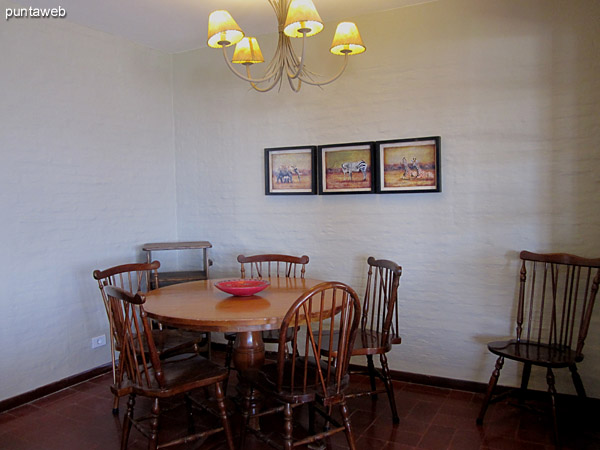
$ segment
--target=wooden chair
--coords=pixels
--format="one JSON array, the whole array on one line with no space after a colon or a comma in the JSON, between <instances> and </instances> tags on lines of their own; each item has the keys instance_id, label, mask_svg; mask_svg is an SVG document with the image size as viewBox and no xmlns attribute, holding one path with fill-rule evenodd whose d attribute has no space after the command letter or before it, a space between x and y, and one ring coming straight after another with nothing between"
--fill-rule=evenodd
<instances>
[{"instance_id":1,"label":"wooden chair","mask_svg":"<svg viewBox=\"0 0 600 450\"><path fill-rule=\"evenodd\" d=\"M348 369L350 354L360 319L360 303L357 295L349 286L338 282L324 282L308 290L298 298L288 311L279 330L279 345L276 363L266 364L259 371L242 372L243 380L251 386L245 398L242 414L245 422L240 435L240 448L244 447L246 429L250 429L266 442L277 447L277 443L256 429L248 427L249 421L271 414L284 412L284 449L288 450L322 439L344 430L350 449L356 449L344 393L349 381ZM293 408L309 403L309 431L311 435L297 440L293 439ZM258 412L251 412L252 389L258 389L266 399L277 401L278 406ZM332 345L327 356L322 353L322 335L338 330L339 339L335 350ZM315 411L334 427L315 434ZM330 417L333 406L339 406L343 424ZM292 329L292 353L287 352L287 332Z\"/></svg>"},{"instance_id":2,"label":"wooden chair","mask_svg":"<svg viewBox=\"0 0 600 450\"><path fill-rule=\"evenodd\" d=\"M305 278L305 267L309 262L309 257L305 255L298 257L289 255L275 254L264 254L250 256L238 255L237 260L241 265L241 278L244 279L249 275L249 278L277 277L296 278ZM233 347L236 337L236 333L225 333L225 338L227 341L225 366L229 369L231 368L231 361L233 353ZM270 343L275 344L279 342L279 330L269 330L262 333L262 338L265 343ZM288 338L291 341L291 329ZM245 273L247 272L245 265L247 265L249 274Z\"/></svg>"},{"instance_id":3,"label":"wooden chair","mask_svg":"<svg viewBox=\"0 0 600 450\"><path fill-rule=\"evenodd\" d=\"M487 409L504 363L505 358L524 363L520 391L522 401L527 388L532 366L546 367L546 378L551 401L556 443L559 446L556 409L556 393L553 369L569 368L576 391L579 396L585 398L585 391L575 363L583 361L583 349L600 280L600 259L589 259L567 254L539 254L521 251L520 283L516 321L516 339L488 343L488 350L498 356L478 418L477 423L482 424Z\"/></svg>"},{"instance_id":4,"label":"wooden chair","mask_svg":"<svg viewBox=\"0 0 600 450\"><path fill-rule=\"evenodd\" d=\"M113 377L113 383L117 384L122 380L123 371L119 369L116 354L121 351L122 347L117 334L115 321L105 289L106 286L116 286L132 292L139 292L147 290L151 283L158 287L158 277L157 272L161 262L155 261L151 263L135 263L120 265L104 270L94 270L93 276L98 282L109 323L110 333L111 354ZM159 327L153 331L158 353L162 359L188 352L198 352L200 347L203 343L203 336L195 332L173 329L163 329ZM113 406L113 414L118 414L119 397L115 396Z\"/></svg>"},{"instance_id":5,"label":"wooden chair","mask_svg":"<svg viewBox=\"0 0 600 450\"><path fill-rule=\"evenodd\" d=\"M246 269L245 265L247 264L249 268L249 278L277 277L296 278L305 278L305 267L309 262L309 257L305 255L298 257L289 255L275 254L264 254L260 255L249 256L239 255L236 259L241 265L241 278L247 278Z\"/></svg>"},{"instance_id":6,"label":"wooden chair","mask_svg":"<svg viewBox=\"0 0 600 450\"><path fill-rule=\"evenodd\" d=\"M227 378L227 370L198 355L180 359L161 361L154 339L155 334L150 324L143 307L146 298L139 292L135 294L115 286L106 286L104 290L109 302L109 307L113 316L118 340L121 344L120 365L127 377L120 382L112 385L111 389L117 397L129 394L129 399L122 429L121 450L126 449L132 424L149 439L149 449L187 443L221 431L225 432L228 448L233 450L234 446L225 405L222 383ZM160 425L161 401L183 395L187 409L188 427L188 435L158 444L158 436ZM221 427L195 432L193 409L200 408L209 412L213 411L190 395L192 391L202 388L205 393L210 386L214 386L218 412L217 416L221 419ZM135 417L134 412L135 400L137 395L150 398L152 402L150 414L143 417ZM143 426L144 422L149 422L149 427Z\"/></svg>"},{"instance_id":7,"label":"wooden chair","mask_svg":"<svg viewBox=\"0 0 600 450\"><path fill-rule=\"evenodd\" d=\"M367 370L352 370L352 374L357 373L368 374L370 378L370 390L346 394L346 398L351 398L369 395L376 399L378 393L386 392L391 410L393 423L399 423L392 381L388 366L386 354L392 349L392 345L402 343L399 334L399 318L397 300L397 295L402 269L398 264L388 260L369 257L367 261L369 266L366 291L362 307L360 327L350 356L367 356ZM327 354L330 343L330 333L323 335L324 354ZM381 370L376 369L373 360L373 355L379 355ZM376 376L383 382L384 389L376 389ZM334 349L339 339L339 334L335 331L333 335Z\"/></svg>"}]
</instances>

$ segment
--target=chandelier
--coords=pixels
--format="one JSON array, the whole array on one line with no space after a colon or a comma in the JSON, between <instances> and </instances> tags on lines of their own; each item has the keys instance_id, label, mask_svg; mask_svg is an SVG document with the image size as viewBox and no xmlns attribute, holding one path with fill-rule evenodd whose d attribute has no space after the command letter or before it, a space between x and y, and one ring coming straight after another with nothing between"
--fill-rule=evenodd
<instances>
[{"instance_id":1,"label":"chandelier","mask_svg":"<svg viewBox=\"0 0 600 450\"><path fill-rule=\"evenodd\" d=\"M256 37L246 37L229 12L222 10L210 13L208 27L208 45L213 48L221 48L226 62L231 71L239 78L250 83L253 89L260 92L266 92L281 84L285 76L292 90L298 93L303 83L316 86L322 86L337 80L345 70L349 55L362 53L366 50L356 25L350 22L339 22L330 50L331 54L344 56L344 62L339 72L329 79L322 81L316 79L317 75L307 69L304 64L305 56L305 41L307 37L314 36L323 29L323 24L312 0L268 0L277 16L278 26L278 43L274 55L262 77L253 78L250 69L251 65L265 62ZM301 38L302 46L300 56L295 52L290 38ZM236 45L231 62L229 59L225 47ZM232 64L240 64L246 66L246 76L239 72Z\"/></svg>"}]
</instances>

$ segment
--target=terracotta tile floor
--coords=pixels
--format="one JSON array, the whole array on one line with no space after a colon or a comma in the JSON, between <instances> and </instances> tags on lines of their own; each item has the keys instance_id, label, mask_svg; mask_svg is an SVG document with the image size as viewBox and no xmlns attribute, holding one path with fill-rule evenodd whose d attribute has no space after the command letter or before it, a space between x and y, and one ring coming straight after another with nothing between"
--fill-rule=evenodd
<instances>
[{"instance_id":1,"label":"terracotta tile floor","mask_svg":"<svg viewBox=\"0 0 600 450\"><path fill-rule=\"evenodd\" d=\"M475 421L481 401L481 394L400 382L395 382L395 394L401 420L397 426L392 425L387 399L383 396L373 402L368 396L348 401L358 449L386 450L415 449L516 449L539 450L553 449L553 433L547 409L541 414L517 406L514 400L506 400L490 406L483 427L476 426ZM121 413L118 418L111 415L112 399L108 386L111 380L109 373L31 403L0 414L0 448L13 450L26 449L119 449L120 424L126 400L121 398ZM559 399L559 419L564 449L600 449L600 412L583 412L581 402ZM171 448L223 449L222 434L217 434L205 441ZM162 435L177 433L183 419L175 409L164 422L161 431ZM145 449L145 439L134 429L131 434L129 449ZM343 434L337 434L326 444L329 449L347 448ZM254 450L270 448L249 435L245 448ZM366 381L360 377L354 377L352 388L358 388ZM274 429L280 424L272 418L270 423L262 427ZM232 419L234 430L239 428L238 415L234 413ZM145 400L138 399L136 406L143 409ZM233 412L235 408L232 402L230 406Z\"/></svg>"}]
</instances>

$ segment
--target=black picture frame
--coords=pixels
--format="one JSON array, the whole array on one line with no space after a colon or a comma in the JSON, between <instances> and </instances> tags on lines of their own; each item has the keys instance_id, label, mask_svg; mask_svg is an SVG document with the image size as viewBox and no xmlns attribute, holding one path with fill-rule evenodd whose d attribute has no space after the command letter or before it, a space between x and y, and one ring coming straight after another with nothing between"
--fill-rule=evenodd
<instances>
[{"instance_id":1,"label":"black picture frame","mask_svg":"<svg viewBox=\"0 0 600 450\"><path fill-rule=\"evenodd\" d=\"M375 158L376 162L376 192L384 194L391 193L426 193L442 191L441 176L441 137L437 136L380 141L376 142Z\"/></svg>"},{"instance_id":2,"label":"black picture frame","mask_svg":"<svg viewBox=\"0 0 600 450\"><path fill-rule=\"evenodd\" d=\"M265 168L265 195L315 195L317 192L317 181L316 146L297 146L293 147L264 148Z\"/></svg>"},{"instance_id":3,"label":"black picture frame","mask_svg":"<svg viewBox=\"0 0 600 450\"><path fill-rule=\"evenodd\" d=\"M374 142L359 142L357 143L350 143L323 145L318 147L318 170L319 194L324 195L349 194L369 194L374 192L375 180L375 161Z\"/></svg>"}]
</instances>

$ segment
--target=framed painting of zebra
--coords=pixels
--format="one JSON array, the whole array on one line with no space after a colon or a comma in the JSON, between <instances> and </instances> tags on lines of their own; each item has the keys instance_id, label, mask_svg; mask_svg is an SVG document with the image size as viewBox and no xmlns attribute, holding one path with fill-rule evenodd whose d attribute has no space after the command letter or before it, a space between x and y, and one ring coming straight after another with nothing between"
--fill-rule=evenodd
<instances>
[{"instance_id":1,"label":"framed painting of zebra","mask_svg":"<svg viewBox=\"0 0 600 450\"><path fill-rule=\"evenodd\" d=\"M374 192L374 147L372 142L358 143L326 145L318 147L319 179L319 194L349 194L370 193Z\"/></svg>"},{"instance_id":2,"label":"framed painting of zebra","mask_svg":"<svg viewBox=\"0 0 600 450\"><path fill-rule=\"evenodd\" d=\"M382 141L376 142L376 150L375 154L377 170L376 193L407 193L430 192L441 192L441 172L440 149L441 140L440 136Z\"/></svg>"},{"instance_id":3,"label":"framed painting of zebra","mask_svg":"<svg viewBox=\"0 0 600 450\"><path fill-rule=\"evenodd\" d=\"M265 148L265 195L312 195L317 193L316 146L297 147Z\"/></svg>"}]
</instances>

